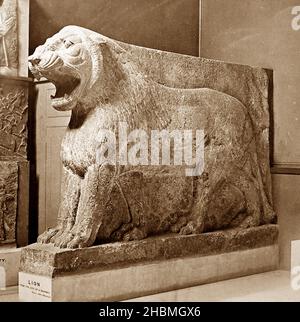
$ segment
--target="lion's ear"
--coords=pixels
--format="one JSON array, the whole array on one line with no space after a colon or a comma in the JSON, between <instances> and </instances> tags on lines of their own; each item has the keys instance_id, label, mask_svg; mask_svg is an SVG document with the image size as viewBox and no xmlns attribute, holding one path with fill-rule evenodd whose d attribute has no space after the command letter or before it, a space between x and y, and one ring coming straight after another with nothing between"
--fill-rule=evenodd
<instances>
[{"instance_id":1,"label":"lion's ear","mask_svg":"<svg viewBox=\"0 0 300 322\"><path fill-rule=\"evenodd\" d=\"M106 45L107 41L101 37L96 34L91 34L87 39L89 49L92 60L93 67L92 69L91 82L89 87L91 88L99 78L100 68L102 60L102 53L101 46Z\"/></svg>"},{"instance_id":2,"label":"lion's ear","mask_svg":"<svg viewBox=\"0 0 300 322\"><path fill-rule=\"evenodd\" d=\"M107 44L107 40L103 38L104 37L96 34L93 34L89 36L90 40L94 43L101 46Z\"/></svg>"}]
</instances>

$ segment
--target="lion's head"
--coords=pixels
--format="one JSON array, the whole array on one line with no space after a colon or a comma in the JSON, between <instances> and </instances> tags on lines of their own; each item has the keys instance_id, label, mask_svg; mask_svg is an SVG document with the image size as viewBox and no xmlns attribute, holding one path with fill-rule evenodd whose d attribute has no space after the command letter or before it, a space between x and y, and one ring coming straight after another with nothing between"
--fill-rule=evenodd
<instances>
[{"instance_id":1,"label":"lion's head","mask_svg":"<svg viewBox=\"0 0 300 322\"><path fill-rule=\"evenodd\" d=\"M101 73L102 64L99 46L106 41L105 37L86 29L75 26L68 26L63 29L52 37L48 39L44 45L38 47L35 51L33 55L29 57L29 67L34 76L38 78L44 77L51 81L56 87L56 95L51 97L52 101L52 106L59 111L64 111L73 109L82 97L86 95L88 90L92 88Z\"/></svg>"}]
</instances>

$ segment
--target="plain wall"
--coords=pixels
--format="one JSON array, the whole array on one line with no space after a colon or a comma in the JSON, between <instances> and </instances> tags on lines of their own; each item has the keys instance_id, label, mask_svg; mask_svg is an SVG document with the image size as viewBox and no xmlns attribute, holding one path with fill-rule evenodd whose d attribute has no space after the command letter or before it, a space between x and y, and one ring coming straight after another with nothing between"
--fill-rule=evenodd
<instances>
[{"instance_id":1,"label":"plain wall","mask_svg":"<svg viewBox=\"0 0 300 322\"><path fill-rule=\"evenodd\" d=\"M66 25L77 25L91 29L111 38L137 45L169 51L198 56L199 18L199 0L84 0L30 0L30 54L39 45Z\"/></svg>"},{"instance_id":2,"label":"plain wall","mask_svg":"<svg viewBox=\"0 0 300 322\"><path fill-rule=\"evenodd\" d=\"M201 21L200 54L204 57L273 69L274 73L274 103L272 115L274 119L273 140L274 149L273 156L275 170L284 168L283 172L289 173L293 171L294 175L277 174L273 176L273 184L275 208L279 217L280 231L281 261L282 268L290 268L290 240L300 239L300 211L298 194L300 186L300 157L300 90L296 84L300 84L300 31L292 30L291 23L294 17L291 13L292 7L300 4L298 0L201 0Z\"/></svg>"},{"instance_id":3,"label":"plain wall","mask_svg":"<svg viewBox=\"0 0 300 322\"><path fill-rule=\"evenodd\" d=\"M202 0L202 22L201 45L201 56L238 63L274 69L274 161L275 165L294 166L300 166L300 115L299 111L300 97L300 92L296 84L300 84L300 40L300 31L294 31L291 26L291 22L294 16L290 13L293 6L299 5L299 0Z\"/></svg>"}]
</instances>

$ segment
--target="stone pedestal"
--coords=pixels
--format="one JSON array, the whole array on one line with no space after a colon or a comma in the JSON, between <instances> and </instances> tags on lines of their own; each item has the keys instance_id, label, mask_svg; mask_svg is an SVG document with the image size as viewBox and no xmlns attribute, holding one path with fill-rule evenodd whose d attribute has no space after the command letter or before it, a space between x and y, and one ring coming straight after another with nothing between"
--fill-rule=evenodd
<instances>
[{"instance_id":1,"label":"stone pedestal","mask_svg":"<svg viewBox=\"0 0 300 322\"><path fill-rule=\"evenodd\" d=\"M29 194L29 163L27 153L27 149L28 131L27 127L28 119L28 98L29 86L31 83L31 79L23 78L16 78L0 77L0 176L0 244L9 242L18 244L16 246L24 246L28 244L28 228Z\"/></svg>"},{"instance_id":2,"label":"stone pedestal","mask_svg":"<svg viewBox=\"0 0 300 322\"><path fill-rule=\"evenodd\" d=\"M19 270L20 258L21 249L17 249L15 244L9 244L7 245L2 245L0 248L0 290L4 290L8 287L18 285L18 274Z\"/></svg>"},{"instance_id":3,"label":"stone pedestal","mask_svg":"<svg viewBox=\"0 0 300 322\"><path fill-rule=\"evenodd\" d=\"M28 245L29 199L29 166L27 145L28 137L28 99L29 87L32 82L28 77L28 68L29 10L29 0L3 0L0 6L0 25L2 29L0 44L0 288L17 285L18 281L18 275L20 251L17 247Z\"/></svg>"},{"instance_id":4,"label":"stone pedestal","mask_svg":"<svg viewBox=\"0 0 300 322\"><path fill-rule=\"evenodd\" d=\"M295 240L291 242L291 269L290 276L291 288L295 291L299 292L300 290L300 240Z\"/></svg>"},{"instance_id":5,"label":"stone pedestal","mask_svg":"<svg viewBox=\"0 0 300 322\"><path fill-rule=\"evenodd\" d=\"M291 272L292 278L296 277L294 276L300 276L300 240L295 240L291 242ZM300 288L300 282L299 283L299 290ZM299 281L300 281L300 277L299 277Z\"/></svg>"},{"instance_id":6,"label":"stone pedestal","mask_svg":"<svg viewBox=\"0 0 300 322\"><path fill-rule=\"evenodd\" d=\"M28 119L28 98L29 86L32 80L25 78L15 78L0 76L0 256L1 272L2 278L5 274L6 286L17 285L20 252L17 248L28 244L29 201L29 163L27 153L27 147L28 131L27 127Z\"/></svg>"},{"instance_id":7,"label":"stone pedestal","mask_svg":"<svg viewBox=\"0 0 300 322\"><path fill-rule=\"evenodd\" d=\"M295 267L300 267L300 240L295 240L291 242L291 268L293 269Z\"/></svg>"},{"instance_id":8,"label":"stone pedestal","mask_svg":"<svg viewBox=\"0 0 300 322\"><path fill-rule=\"evenodd\" d=\"M231 278L278 269L278 227L273 224L245 230L230 230L198 235L184 236L172 235L149 238L145 240L123 243L106 244L85 249L67 250L58 249L51 245L45 245L35 244L22 249L19 282L20 300L25 301L98 301L121 300L208 283Z\"/></svg>"}]
</instances>

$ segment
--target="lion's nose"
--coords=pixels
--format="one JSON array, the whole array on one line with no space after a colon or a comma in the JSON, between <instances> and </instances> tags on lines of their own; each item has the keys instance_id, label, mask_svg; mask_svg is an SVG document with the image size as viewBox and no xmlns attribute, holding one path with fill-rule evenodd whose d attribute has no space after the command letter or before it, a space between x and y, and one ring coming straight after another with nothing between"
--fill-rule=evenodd
<instances>
[{"instance_id":1,"label":"lion's nose","mask_svg":"<svg viewBox=\"0 0 300 322\"><path fill-rule=\"evenodd\" d=\"M28 59L30 63L34 66L38 65L40 63L41 59L37 58L30 56L32 57L28 57L30 58Z\"/></svg>"}]
</instances>

